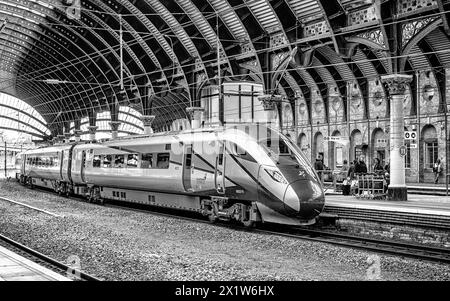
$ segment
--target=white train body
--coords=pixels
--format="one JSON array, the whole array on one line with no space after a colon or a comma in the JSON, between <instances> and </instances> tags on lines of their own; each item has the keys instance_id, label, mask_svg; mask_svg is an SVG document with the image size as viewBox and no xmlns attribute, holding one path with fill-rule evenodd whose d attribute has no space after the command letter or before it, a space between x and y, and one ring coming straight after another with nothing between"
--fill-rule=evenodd
<instances>
[{"instance_id":1,"label":"white train body","mask_svg":"<svg viewBox=\"0 0 450 301\"><path fill-rule=\"evenodd\" d=\"M272 130L270 142L258 140L243 131L232 128L215 128L144 136L137 136L97 143L62 145L28 151L18 155L17 177L23 183L51 188L60 193L71 193L86 196L91 200L113 199L122 201L177 208L201 212L213 219L235 219L247 224L260 221L287 224L301 225L312 224L324 206L324 193L316 173L296 145L283 135Z\"/></svg>"}]
</instances>

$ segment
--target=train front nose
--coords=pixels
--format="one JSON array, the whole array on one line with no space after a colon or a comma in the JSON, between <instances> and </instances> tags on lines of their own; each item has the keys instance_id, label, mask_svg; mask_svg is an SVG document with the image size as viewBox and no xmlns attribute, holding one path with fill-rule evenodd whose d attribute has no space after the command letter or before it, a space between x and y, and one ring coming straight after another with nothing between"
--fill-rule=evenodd
<instances>
[{"instance_id":1,"label":"train front nose","mask_svg":"<svg viewBox=\"0 0 450 301\"><path fill-rule=\"evenodd\" d=\"M314 181L297 180L288 185L285 192L283 201L286 211L292 215L297 217L303 220L308 221L314 218L322 212L325 202L324 192L320 184Z\"/></svg>"}]
</instances>

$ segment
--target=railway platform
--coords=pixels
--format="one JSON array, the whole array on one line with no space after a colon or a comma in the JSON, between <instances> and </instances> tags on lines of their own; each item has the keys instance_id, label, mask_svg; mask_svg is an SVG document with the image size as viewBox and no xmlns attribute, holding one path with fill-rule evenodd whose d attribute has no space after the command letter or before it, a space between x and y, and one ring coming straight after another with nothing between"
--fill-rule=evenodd
<instances>
[{"instance_id":1,"label":"railway platform","mask_svg":"<svg viewBox=\"0 0 450 301\"><path fill-rule=\"evenodd\" d=\"M450 197L442 196L426 195L408 194L408 200L400 202L383 199L379 199L357 198L351 195L333 194L328 194L326 197L324 213L334 215L341 219L347 219L378 222L405 225L416 227L422 227L439 229L447 231L450 230Z\"/></svg>"},{"instance_id":2,"label":"railway platform","mask_svg":"<svg viewBox=\"0 0 450 301\"><path fill-rule=\"evenodd\" d=\"M403 202L399 202L382 199L371 199L357 198L350 195L334 194L326 195L326 206L335 206L351 208L370 209L374 209L388 211L402 212L417 213L450 216L450 197L442 196L428 195L408 194L408 200Z\"/></svg>"},{"instance_id":3,"label":"railway platform","mask_svg":"<svg viewBox=\"0 0 450 301\"><path fill-rule=\"evenodd\" d=\"M70 279L60 275L59 274L48 269L5 248L0 245L0 281L70 281Z\"/></svg>"}]
</instances>

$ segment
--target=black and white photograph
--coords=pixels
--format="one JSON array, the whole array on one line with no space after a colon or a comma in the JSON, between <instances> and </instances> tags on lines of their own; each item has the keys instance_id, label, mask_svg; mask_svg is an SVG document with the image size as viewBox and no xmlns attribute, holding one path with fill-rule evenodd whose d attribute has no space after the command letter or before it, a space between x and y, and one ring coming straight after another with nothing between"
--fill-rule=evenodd
<instances>
[{"instance_id":1,"label":"black and white photograph","mask_svg":"<svg viewBox=\"0 0 450 301\"><path fill-rule=\"evenodd\" d=\"M417 281L439 284L450 280L450 0L0 0L0 283L23 283L15 289L39 282L41 290L58 281L66 290L87 282L135 283L145 291L176 299L190 297L205 299L245 296L280 298L292 294L304 299L305 283L322 283L310 292L317 295L327 294L326 284L381 284Z\"/></svg>"}]
</instances>

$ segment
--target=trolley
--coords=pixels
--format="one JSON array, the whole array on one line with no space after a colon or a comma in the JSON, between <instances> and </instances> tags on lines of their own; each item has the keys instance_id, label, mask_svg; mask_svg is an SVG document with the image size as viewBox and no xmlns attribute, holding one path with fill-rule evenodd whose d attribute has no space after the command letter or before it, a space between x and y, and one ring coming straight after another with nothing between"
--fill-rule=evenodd
<instances>
[{"instance_id":1,"label":"trolley","mask_svg":"<svg viewBox=\"0 0 450 301\"><path fill-rule=\"evenodd\" d=\"M385 181L384 176L380 175L372 174L360 174L355 176L358 182L357 187L354 191L354 196L358 198L378 199L382 199L386 197L385 188Z\"/></svg>"}]
</instances>

